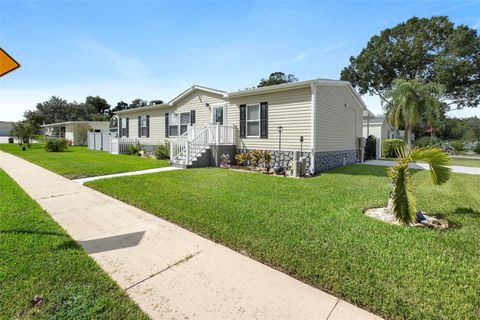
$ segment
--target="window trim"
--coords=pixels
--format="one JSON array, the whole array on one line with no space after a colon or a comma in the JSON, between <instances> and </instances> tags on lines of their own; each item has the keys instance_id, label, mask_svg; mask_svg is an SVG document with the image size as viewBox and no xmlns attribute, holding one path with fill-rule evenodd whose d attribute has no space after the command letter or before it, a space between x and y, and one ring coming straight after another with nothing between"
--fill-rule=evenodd
<instances>
[{"instance_id":1,"label":"window trim","mask_svg":"<svg viewBox=\"0 0 480 320\"><path fill-rule=\"evenodd\" d=\"M120 137L128 137L126 136L128 135L123 133L128 133L128 129L126 123L127 125L127 118L122 118L119 120L123 123L121 123L121 128Z\"/></svg>"},{"instance_id":2,"label":"window trim","mask_svg":"<svg viewBox=\"0 0 480 320\"><path fill-rule=\"evenodd\" d=\"M140 125L141 123L140 129L140 133L141 133L140 137L142 138L146 138L147 136L147 115L144 115L140 116ZM145 126L143 126L144 120L145 122ZM142 131L145 129L145 132Z\"/></svg>"},{"instance_id":3,"label":"window trim","mask_svg":"<svg viewBox=\"0 0 480 320\"><path fill-rule=\"evenodd\" d=\"M256 103L246 104L245 115L245 137L248 138L260 138L261 134L261 116L260 111L261 113L260 106L260 102ZM249 120L248 117L248 111L249 107L253 107L254 106L258 107L258 120ZM249 122L257 122L258 124L258 135L249 135L248 132L248 126Z\"/></svg>"},{"instance_id":4,"label":"window trim","mask_svg":"<svg viewBox=\"0 0 480 320\"><path fill-rule=\"evenodd\" d=\"M178 118L177 124L175 125L170 124L171 123L170 118L169 118L169 127L168 129L169 137L178 137L183 134L181 134L181 126L187 126L187 131L189 126L191 125L191 111L186 111L184 112L173 112L168 114L169 117L172 115L175 114ZM181 115L183 114L188 114L189 120L187 124L181 124ZM173 127L177 127L177 133L176 135L172 135L171 130L169 130Z\"/></svg>"}]
</instances>

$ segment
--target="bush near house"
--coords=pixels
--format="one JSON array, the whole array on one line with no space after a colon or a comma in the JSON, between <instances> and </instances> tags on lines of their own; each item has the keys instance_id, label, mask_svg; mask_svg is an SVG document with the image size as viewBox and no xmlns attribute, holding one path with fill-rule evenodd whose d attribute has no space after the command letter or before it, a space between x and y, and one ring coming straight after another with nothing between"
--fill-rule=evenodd
<instances>
[{"instance_id":1,"label":"bush near house","mask_svg":"<svg viewBox=\"0 0 480 320\"><path fill-rule=\"evenodd\" d=\"M45 147L46 151L51 152L63 152L67 150L69 143L66 139L60 138L49 138L46 142Z\"/></svg>"},{"instance_id":2,"label":"bush near house","mask_svg":"<svg viewBox=\"0 0 480 320\"><path fill-rule=\"evenodd\" d=\"M405 146L404 141L400 139L387 139L382 142L382 156L386 158L395 158L397 157L396 150Z\"/></svg>"},{"instance_id":3,"label":"bush near house","mask_svg":"<svg viewBox=\"0 0 480 320\"><path fill-rule=\"evenodd\" d=\"M167 140L162 146L162 144L158 146L155 150L155 157L160 160L163 159L170 159L170 144Z\"/></svg>"},{"instance_id":4,"label":"bush near house","mask_svg":"<svg viewBox=\"0 0 480 320\"><path fill-rule=\"evenodd\" d=\"M126 153L128 155L133 155L140 156L141 154L142 148L140 144L138 143L134 144L132 144L128 145Z\"/></svg>"}]
</instances>

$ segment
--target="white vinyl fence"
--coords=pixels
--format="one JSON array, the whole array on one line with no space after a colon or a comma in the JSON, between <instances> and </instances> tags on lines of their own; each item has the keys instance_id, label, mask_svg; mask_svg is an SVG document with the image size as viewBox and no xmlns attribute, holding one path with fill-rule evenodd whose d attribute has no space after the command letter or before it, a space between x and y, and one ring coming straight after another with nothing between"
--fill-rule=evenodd
<instances>
[{"instance_id":1,"label":"white vinyl fence","mask_svg":"<svg viewBox=\"0 0 480 320\"><path fill-rule=\"evenodd\" d=\"M114 154L125 154L127 151L128 145L130 145L138 143L138 139L134 138L118 138L112 137L109 133L93 132L89 132L87 138L87 145L89 149L105 151Z\"/></svg>"}]
</instances>

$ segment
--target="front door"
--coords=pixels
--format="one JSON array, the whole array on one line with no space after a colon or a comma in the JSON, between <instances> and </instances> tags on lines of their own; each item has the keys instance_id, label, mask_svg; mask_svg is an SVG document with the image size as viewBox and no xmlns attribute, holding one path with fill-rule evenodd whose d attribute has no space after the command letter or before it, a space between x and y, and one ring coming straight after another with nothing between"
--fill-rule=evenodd
<instances>
[{"instance_id":1,"label":"front door","mask_svg":"<svg viewBox=\"0 0 480 320\"><path fill-rule=\"evenodd\" d=\"M218 124L223 125L224 123L224 118L225 114L224 110L224 106L213 106L212 109L212 124Z\"/></svg>"}]
</instances>

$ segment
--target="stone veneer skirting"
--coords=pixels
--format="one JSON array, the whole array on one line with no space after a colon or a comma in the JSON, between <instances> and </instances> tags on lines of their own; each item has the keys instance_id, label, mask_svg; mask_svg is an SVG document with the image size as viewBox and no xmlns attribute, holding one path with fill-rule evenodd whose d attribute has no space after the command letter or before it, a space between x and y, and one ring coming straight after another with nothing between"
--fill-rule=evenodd
<instances>
[{"instance_id":1,"label":"stone veneer skirting","mask_svg":"<svg viewBox=\"0 0 480 320\"><path fill-rule=\"evenodd\" d=\"M153 145L141 144L141 146L146 153L153 156L155 153L155 152L158 147L158 145Z\"/></svg>"},{"instance_id":2,"label":"stone veneer skirting","mask_svg":"<svg viewBox=\"0 0 480 320\"><path fill-rule=\"evenodd\" d=\"M320 152L315 152L315 160L314 162L315 166L315 173L321 172L327 170L344 165L359 162L358 150L355 149L351 150L334 151Z\"/></svg>"},{"instance_id":3,"label":"stone veneer skirting","mask_svg":"<svg viewBox=\"0 0 480 320\"><path fill-rule=\"evenodd\" d=\"M254 150L264 151L268 151L270 152L272 156L271 167L273 167L279 165L284 167L288 167L291 161L294 160L294 151L278 151L258 149L237 149L237 154L243 152L251 152ZM309 168L310 166L310 152L302 152L301 157L306 157L306 167ZM264 164L259 164L262 165Z\"/></svg>"}]
</instances>

